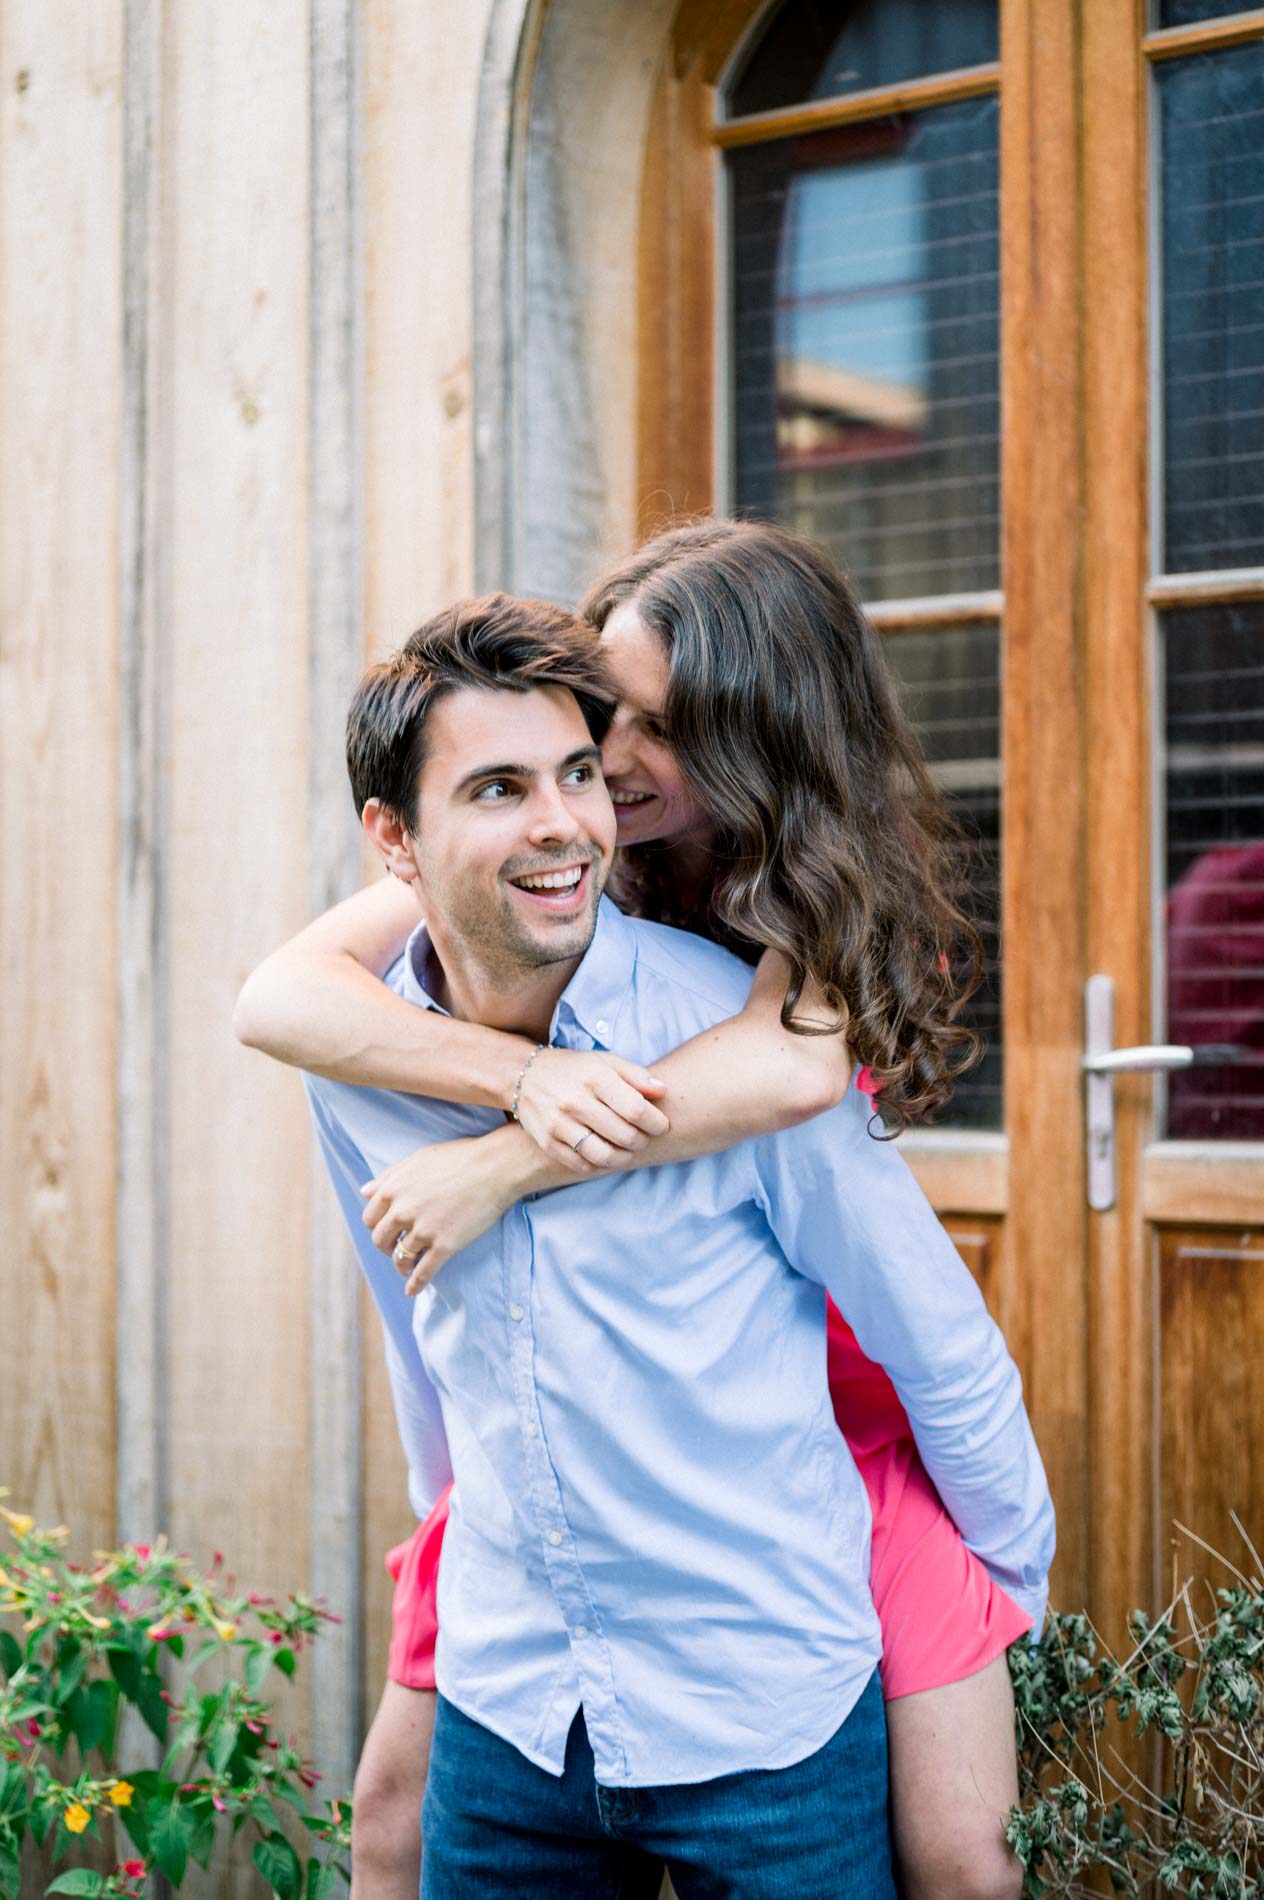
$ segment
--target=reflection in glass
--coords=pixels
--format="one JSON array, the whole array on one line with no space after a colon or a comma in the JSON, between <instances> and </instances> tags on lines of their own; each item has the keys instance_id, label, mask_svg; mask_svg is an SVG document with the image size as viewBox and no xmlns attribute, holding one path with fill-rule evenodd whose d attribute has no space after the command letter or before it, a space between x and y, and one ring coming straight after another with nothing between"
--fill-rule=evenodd
<instances>
[{"instance_id":1,"label":"reflection in glass","mask_svg":"<svg viewBox=\"0 0 1264 1900\"><path fill-rule=\"evenodd\" d=\"M899 684L903 704L916 727L937 785L944 791L965 835L962 870L963 906L982 936L984 952L983 981L968 1006L965 1020L985 1039L984 1059L959 1082L949 1110L940 1119L940 1126L998 1131L1003 1125L1000 917L1001 826L999 728L999 628L995 625L889 633L882 644Z\"/></svg>"},{"instance_id":2,"label":"reflection in glass","mask_svg":"<svg viewBox=\"0 0 1264 1900\"><path fill-rule=\"evenodd\" d=\"M1169 1078L1167 1132L1170 1138L1264 1139L1264 602L1172 610L1163 616L1167 910L1167 1039L1200 1050L1199 1066Z\"/></svg>"},{"instance_id":3,"label":"reflection in glass","mask_svg":"<svg viewBox=\"0 0 1264 1900\"><path fill-rule=\"evenodd\" d=\"M810 0L785 0L759 37L729 88L727 106L729 117L761 112L924 78L995 61L998 56L998 11L996 0L952 0L952 4L932 4L930 0Z\"/></svg>"},{"instance_id":4,"label":"reflection in glass","mask_svg":"<svg viewBox=\"0 0 1264 1900\"><path fill-rule=\"evenodd\" d=\"M1264 42L1238 49L1172 61L1158 69L1162 164L1162 264L1164 527L1163 570L1170 572L1236 568L1264 562L1264 167Z\"/></svg>"},{"instance_id":5,"label":"reflection in glass","mask_svg":"<svg viewBox=\"0 0 1264 1900\"><path fill-rule=\"evenodd\" d=\"M737 151L730 158L733 193L733 337L735 498L739 511L778 518L828 544L869 601L994 588L999 573L997 101L988 98Z\"/></svg>"}]
</instances>

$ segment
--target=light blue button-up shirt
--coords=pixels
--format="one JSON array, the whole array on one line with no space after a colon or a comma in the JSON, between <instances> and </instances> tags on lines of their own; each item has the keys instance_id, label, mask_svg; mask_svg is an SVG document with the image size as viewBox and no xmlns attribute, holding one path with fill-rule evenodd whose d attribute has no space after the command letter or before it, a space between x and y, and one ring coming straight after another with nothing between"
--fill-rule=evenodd
<instances>
[{"instance_id":1,"label":"light blue button-up shirt","mask_svg":"<svg viewBox=\"0 0 1264 1900\"><path fill-rule=\"evenodd\" d=\"M907 1411L924 1461L965 1538L1003 1587L1040 1620L1053 1548L1053 1510L1013 1364L975 1285L893 1146L869 1137L870 1103L854 1088L839 1107L795 1129L692 1162L596 1178L531 1200L450 1262L414 1303L362 1224L361 1184L420 1145L502 1125L498 1113L308 1078L309 1099L341 1205L385 1325L391 1383L419 1516L456 1474L440 1572L437 1683L449 1700L549 1772L562 1773L568 1730L581 1703L600 1781L610 1787L695 1782L738 1770L787 1766L815 1752L842 1723L877 1663L881 1638L868 1587L870 1518L865 1489L834 1417L826 1375L825 1289L833 1295L867 1354L886 1368ZM626 917L603 899L595 938L554 1012L553 1044L614 1049L644 1064L742 1008L752 972L705 939ZM411 1002L435 1008L425 986L432 950L421 928L387 981Z\"/></svg>"}]
</instances>

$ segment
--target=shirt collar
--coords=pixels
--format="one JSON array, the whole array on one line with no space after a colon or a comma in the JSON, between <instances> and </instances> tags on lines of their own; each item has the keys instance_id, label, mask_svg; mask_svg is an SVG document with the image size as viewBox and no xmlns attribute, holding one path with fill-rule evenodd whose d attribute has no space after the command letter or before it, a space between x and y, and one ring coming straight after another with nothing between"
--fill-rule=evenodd
<instances>
[{"instance_id":1,"label":"shirt collar","mask_svg":"<svg viewBox=\"0 0 1264 1900\"><path fill-rule=\"evenodd\" d=\"M569 1015L596 1044L604 1048L612 1047L615 1026L631 987L636 961L636 934L630 922L608 897L599 900L596 928L591 943L559 1001L551 1027L555 1029L559 1020ZM446 1014L431 992L434 951L424 921L410 935L403 954L400 991L407 1001Z\"/></svg>"}]
</instances>

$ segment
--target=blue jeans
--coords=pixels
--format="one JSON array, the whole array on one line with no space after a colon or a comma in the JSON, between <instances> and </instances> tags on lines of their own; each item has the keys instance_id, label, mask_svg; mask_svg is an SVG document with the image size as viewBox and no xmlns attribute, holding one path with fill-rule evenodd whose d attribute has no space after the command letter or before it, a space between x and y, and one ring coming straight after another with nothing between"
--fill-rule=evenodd
<instances>
[{"instance_id":1,"label":"blue jeans","mask_svg":"<svg viewBox=\"0 0 1264 1900\"><path fill-rule=\"evenodd\" d=\"M821 1750L787 1769L743 1771L698 1784L612 1789L599 1786L581 1712L571 1727L562 1777L544 1771L439 1696L423 1815L422 1900L657 1900L664 1864L681 1900L895 1900L887 1811L887 1765L884 1711L876 1673L843 1725Z\"/></svg>"}]
</instances>

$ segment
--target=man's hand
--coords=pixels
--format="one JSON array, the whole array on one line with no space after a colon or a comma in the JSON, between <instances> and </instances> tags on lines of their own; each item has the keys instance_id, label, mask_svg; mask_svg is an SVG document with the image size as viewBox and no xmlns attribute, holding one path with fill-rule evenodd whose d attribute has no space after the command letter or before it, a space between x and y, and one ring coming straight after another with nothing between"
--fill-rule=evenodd
<instances>
[{"instance_id":1,"label":"man's hand","mask_svg":"<svg viewBox=\"0 0 1264 1900\"><path fill-rule=\"evenodd\" d=\"M488 1231L507 1211L521 1191L496 1164L496 1137L473 1137L425 1147L392 1166L360 1189L367 1201L362 1220L371 1229L374 1245L392 1257L400 1271L408 1276L405 1292L413 1296L431 1281L449 1259Z\"/></svg>"},{"instance_id":2,"label":"man's hand","mask_svg":"<svg viewBox=\"0 0 1264 1900\"><path fill-rule=\"evenodd\" d=\"M582 1178L611 1166L621 1152L635 1152L669 1129L669 1120L657 1104L667 1087L639 1065L616 1054L547 1048L533 1060L523 1077L518 1099L518 1121L543 1153Z\"/></svg>"}]
</instances>

